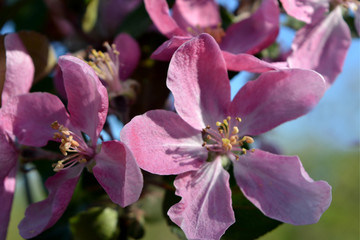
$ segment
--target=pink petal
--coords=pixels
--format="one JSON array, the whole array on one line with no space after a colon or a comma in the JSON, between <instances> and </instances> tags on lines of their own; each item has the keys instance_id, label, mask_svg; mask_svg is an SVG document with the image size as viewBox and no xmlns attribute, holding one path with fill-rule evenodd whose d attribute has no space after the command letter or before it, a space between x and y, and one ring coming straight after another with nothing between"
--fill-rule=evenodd
<instances>
[{"instance_id":1,"label":"pink petal","mask_svg":"<svg viewBox=\"0 0 360 240\"><path fill-rule=\"evenodd\" d=\"M331 85L341 71L349 47L351 43L351 35L348 26L342 18L341 7L337 7L322 21L306 26L297 32L292 46L293 52L288 59L289 65L292 68L299 68L312 69L323 75L328 85Z\"/></svg>"},{"instance_id":2,"label":"pink petal","mask_svg":"<svg viewBox=\"0 0 360 240\"><path fill-rule=\"evenodd\" d=\"M243 118L239 128L241 135L257 135L266 132L282 123L299 117L307 113L319 102L325 91L325 82L321 75L311 70L293 69L279 71L272 71L261 74L259 78L246 84L239 91L232 102L230 110L232 116Z\"/></svg>"},{"instance_id":3,"label":"pink petal","mask_svg":"<svg viewBox=\"0 0 360 240\"><path fill-rule=\"evenodd\" d=\"M226 34L221 43L220 44L221 49L229 52L235 54L242 53L246 53L253 54L258 52L272 44L275 41L279 31L279 14L280 14L278 5L277 0L263 0L263 2L257 11L253 15L246 19L237 23L233 24L226 30Z\"/></svg>"},{"instance_id":4,"label":"pink petal","mask_svg":"<svg viewBox=\"0 0 360 240\"><path fill-rule=\"evenodd\" d=\"M170 39L171 40L166 41L152 53L151 58L156 60L165 61L169 61L176 50L184 43L192 38L192 37L175 36Z\"/></svg>"},{"instance_id":5,"label":"pink petal","mask_svg":"<svg viewBox=\"0 0 360 240\"><path fill-rule=\"evenodd\" d=\"M207 150L201 146L203 141L201 136L201 132L193 128L184 121L176 114L169 111L157 110L147 112L143 115L134 118L122 129L120 138L131 150L140 168L153 173L162 175L177 174L198 169L204 162L207 158Z\"/></svg>"},{"instance_id":6,"label":"pink petal","mask_svg":"<svg viewBox=\"0 0 360 240\"><path fill-rule=\"evenodd\" d=\"M248 54L232 54L228 52L224 51L222 51L226 64L228 70L237 71L245 71L259 73L266 72L272 70L279 70L279 68L271 63L261 60L252 55Z\"/></svg>"},{"instance_id":7,"label":"pink petal","mask_svg":"<svg viewBox=\"0 0 360 240\"><path fill-rule=\"evenodd\" d=\"M107 90L100 81L92 68L84 61L72 56L63 56L59 58L59 65L61 69L64 80L64 84L67 95L68 103L68 109L70 113L72 123L80 130L89 135L92 140L92 145L95 146L97 139L106 119L108 108L108 101Z\"/></svg>"},{"instance_id":8,"label":"pink petal","mask_svg":"<svg viewBox=\"0 0 360 240\"><path fill-rule=\"evenodd\" d=\"M51 123L57 121L61 124L68 126L69 124L69 116L62 102L54 95L47 93L42 93L38 92L36 93L30 93L11 98L2 109L3 113L12 120L13 133L17 136L19 143L30 146L40 147L46 145L48 141L53 139L54 132L55 130L51 128Z\"/></svg>"},{"instance_id":9,"label":"pink petal","mask_svg":"<svg viewBox=\"0 0 360 240\"><path fill-rule=\"evenodd\" d=\"M119 52L119 57L120 67L119 71L120 79L123 80L127 80L131 75L136 68L140 59L141 52L140 49L139 45L136 40L129 35L130 34L123 33L118 35L117 36L114 41L116 48Z\"/></svg>"},{"instance_id":10,"label":"pink petal","mask_svg":"<svg viewBox=\"0 0 360 240\"><path fill-rule=\"evenodd\" d=\"M223 235L227 228L235 222L234 213L232 209L231 191L229 185L229 174L222 168L221 159L217 158L214 162L205 164L200 170L182 174L177 177L174 183L176 189L176 195L183 197L181 201L170 208L168 212L170 219L180 227L185 232L187 239L205 239L203 240L219 239Z\"/></svg>"},{"instance_id":11,"label":"pink petal","mask_svg":"<svg viewBox=\"0 0 360 240\"><path fill-rule=\"evenodd\" d=\"M118 141L110 141L102 143L101 150L95 157L96 164L93 170L94 175L98 181L105 190L113 202L123 207L127 206L138 200L143 186L143 180L141 172L130 150L122 143Z\"/></svg>"},{"instance_id":12,"label":"pink petal","mask_svg":"<svg viewBox=\"0 0 360 240\"><path fill-rule=\"evenodd\" d=\"M176 22L182 29L187 30L189 27L196 30L199 27L203 28L210 27L214 27L218 26L221 22L219 7L215 0L210 0L196 1L180 0L176 0L174 5L172 9L172 15Z\"/></svg>"},{"instance_id":13,"label":"pink petal","mask_svg":"<svg viewBox=\"0 0 360 240\"><path fill-rule=\"evenodd\" d=\"M25 218L20 223L18 227L20 232L20 235L25 238L32 238L54 225L64 212L71 199L72 195L84 166L82 163L76 166L59 172L46 180L45 185L49 192L48 196L45 200L30 205L25 212Z\"/></svg>"},{"instance_id":14,"label":"pink petal","mask_svg":"<svg viewBox=\"0 0 360 240\"><path fill-rule=\"evenodd\" d=\"M15 189L16 181L16 167L18 159L18 155L14 146L10 141L4 131L3 132L0 127L0 179L1 184L0 187L0 191L1 207L2 211L0 215L0 239L6 239L8 224L9 224L10 216Z\"/></svg>"},{"instance_id":15,"label":"pink petal","mask_svg":"<svg viewBox=\"0 0 360 240\"><path fill-rule=\"evenodd\" d=\"M169 7L166 1L167 0L144 0L145 6L148 13L153 22L161 33L167 37L170 38L173 36L189 36L190 34L180 28L173 18L170 16L169 11Z\"/></svg>"},{"instance_id":16,"label":"pink petal","mask_svg":"<svg viewBox=\"0 0 360 240\"><path fill-rule=\"evenodd\" d=\"M331 200L331 187L325 181L313 181L305 171L298 156L286 156L276 155L256 149L254 153L250 152L242 156L239 161L234 161L234 172L237 183L247 198L267 216L290 224L299 225L312 224L317 222L325 210L329 207Z\"/></svg>"},{"instance_id":17,"label":"pink petal","mask_svg":"<svg viewBox=\"0 0 360 240\"><path fill-rule=\"evenodd\" d=\"M321 8L321 13L324 14L325 10L328 9L329 5L329 1L309 0L280 0L287 14L299 20L309 24L313 21L317 11Z\"/></svg>"},{"instance_id":18,"label":"pink petal","mask_svg":"<svg viewBox=\"0 0 360 240\"><path fill-rule=\"evenodd\" d=\"M5 36L4 42L6 53L6 66L5 81L2 94L0 99L3 105L10 97L29 92L33 81L34 73L34 65L32 60L21 40L19 36L15 33Z\"/></svg>"},{"instance_id":19,"label":"pink petal","mask_svg":"<svg viewBox=\"0 0 360 240\"><path fill-rule=\"evenodd\" d=\"M167 82L168 87L174 96L176 110L181 117L193 127L200 130L209 124L214 125L216 121L222 121L230 101L230 86L224 59L218 45L210 35L206 34L201 34L181 46L174 54L169 66Z\"/></svg>"}]
</instances>

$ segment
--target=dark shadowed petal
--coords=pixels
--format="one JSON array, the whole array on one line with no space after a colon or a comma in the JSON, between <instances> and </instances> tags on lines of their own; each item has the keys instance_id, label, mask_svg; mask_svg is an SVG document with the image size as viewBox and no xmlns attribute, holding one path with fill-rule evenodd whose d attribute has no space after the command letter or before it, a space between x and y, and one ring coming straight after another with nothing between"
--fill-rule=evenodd
<instances>
[{"instance_id":1,"label":"dark shadowed petal","mask_svg":"<svg viewBox=\"0 0 360 240\"><path fill-rule=\"evenodd\" d=\"M137 66L140 59L141 52L140 49L139 45L136 40L129 35L130 34L122 33L117 36L114 41L116 48L119 52L119 60L120 64L119 75L121 80L125 80L129 78Z\"/></svg>"},{"instance_id":2,"label":"dark shadowed petal","mask_svg":"<svg viewBox=\"0 0 360 240\"><path fill-rule=\"evenodd\" d=\"M31 238L37 235L54 225L62 215L70 201L80 175L83 168L83 164L79 164L79 165L57 173L53 176L47 179L45 185L49 192L48 196L45 200L30 205L26 210L25 214L25 218L20 222L19 226L20 235L25 238Z\"/></svg>"},{"instance_id":3,"label":"dark shadowed petal","mask_svg":"<svg viewBox=\"0 0 360 240\"><path fill-rule=\"evenodd\" d=\"M17 163L18 159L18 155L14 146L4 131L0 128L0 181L0 190L1 208L2 210L0 216L0 239L6 239L7 231L8 226L11 212L14 193L15 192Z\"/></svg>"},{"instance_id":4,"label":"dark shadowed petal","mask_svg":"<svg viewBox=\"0 0 360 240\"><path fill-rule=\"evenodd\" d=\"M59 65L61 69L68 101L68 109L70 113L72 124L88 135L92 140L92 146L96 145L96 141L103 126L106 119L108 108L108 101L107 90L100 81L92 68L84 61L72 56L63 56L59 58Z\"/></svg>"},{"instance_id":5,"label":"dark shadowed petal","mask_svg":"<svg viewBox=\"0 0 360 240\"><path fill-rule=\"evenodd\" d=\"M244 85L239 91L231 104L230 112L232 116L243 118L239 126L240 135L257 135L266 132L282 123L299 117L307 113L319 102L325 91L325 82L321 75L311 70L294 69L273 71L262 73L259 78Z\"/></svg>"},{"instance_id":6,"label":"dark shadowed petal","mask_svg":"<svg viewBox=\"0 0 360 240\"><path fill-rule=\"evenodd\" d=\"M169 111L159 110L154 110L132 119L131 122L125 125L121 132L121 141L125 143L131 150L139 166L143 169L152 173L164 175L177 174L197 169L203 164L207 157L207 150L201 146L203 141L201 136L201 132L193 128L184 121L175 113Z\"/></svg>"},{"instance_id":7,"label":"dark shadowed petal","mask_svg":"<svg viewBox=\"0 0 360 240\"><path fill-rule=\"evenodd\" d=\"M1 110L7 119L8 116L12 121L13 132L16 136L20 144L39 147L46 145L48 141L53 139L54 131L51 126L54 121L58 121L61 125L69 126L69 116L63 104L57 96L47 93L30 93L10 98Z\"/></svg>"},{"instance_id":8,"label":"dark shadowed petal","mask_svg":"<svg viewBox=\"0 0 360 240\"><path fill-rule=\"evenodd\" d=\"M6 52L6 64L5 81L1 98L3 105L10 97L29 92L33 81L34 73L34 65L32 60L21 40L18 35L19 34L14 33L5 36L4 43L5 48Z\"/></svg>"},{"instance_id":9,"label":"dark shadowed petal","mask_svg":"<svg viewBox=\"0 0 360 240\"><path fill-rule=\"evenodd\" d=\"M167 0L144 0L145 6L148 13L151 19L161 33L170 38L174 36L189 36L190 34L180 28L173 18L170 15L169 11L169 7L166 1Z\"/></svg>"},{"instance_id":10,"label":"dark shadowed petal","mask_svg":"<svg viewBox=\"0 0 360 240\"><path fill-rule=\"evenodd\" d=\"M172 9L172 15L175 20L180 27L186 31L189 27L195 29L198 27L204 28L209 27L215 27L221 24L221 20L220 16L219 7L215 0L210 0L194 1L182 0L176 0L174 5Z\"/></svg>"},{"instance_id":11,"label":"dark shadowed petal","mask_svg":"<svg viewBox=\"0 0 360 240\"><path fill-rule=\"evenodd\" d=\"M193 37L174 36L169 40L165 42L152 53L151 58L154 59L164 61L169 61L174 53L178 48L180 46L184 43L192 38Z\"/></svg>"},{"instance_id":12,"label":"dark shadowed petal","mask_svg":"<svg viewBox=\"0 0 360 240\"><path fill-rule=\"evenodd\" d=\"M275 41L278 34L279 28L279 9L278 5L277 0L263 0L263 2L257 11L253 15L246 19L237 23L233 24L226 30L226 34L221 43L220 44L221 49L229 52L235 54L242 53L246 53L253 54L258 52L267 47Z\"/></svg>"},{"instance_id":13,"label":"dark shadowed petal","mask_svg":"<svg viewBox=\"0 0 360 240\"><path fill-rule=\"evenodd\" d=\"M297 32L292 47L293 52L288 59L289 66L292 68L299 68L312 69L318 72L324 76L329 87L333 83L338 75L342 70L343 64L349 47L351 43L351 36L350 31L342 16L341 8L340 6L335 9L325 18L321 21L306 26Z\"/></svg>"},{"instance_id":14,"label":"dark shadowed petal","mask_svg":"<svg viewBox=\"0 0 360 240\"><path fill-rule=\"evenodd\" d=\"M222 120L230 102L230 86L224 59L217 43L209 34L202 34L185 43L175 52L169 66L167 82L168 87L174 96L175 102L175 108L179 115L193 127L200 130L209 124L215 124L216 121Z\"/></svg>"},{"instance_id":15,"label":"dark shadowed petal","mask_svg":"<svg viewBox=\"0 0 360 240\"><path fill-rule=\"evenodd\" d=\"M290 224L299 225L312 224L317 222L323 213L329 206L331 202L331 188L326 181L313 181L306 172L297 156L286 156L276 155L256 149L253 153L249 152L245 155L241 156L239 161L234 161L234 172L237 183L246 197L267 216Z\"/></svg>"},{"instance_id":16,"label":"dark shadowed petal","mask_svg":"<svg viewBox=\"0 0 360 240\"><path fill-rule=\"evenodd\" d=\"M94 176L105 190L113 202L118 204L123 207L127 206L138 200L143 186L143 180L141 172L130 150L124 144L119 141L110 141L102 143L101 150L95 157L96 164L93 169Z\"/></svg>"},{"instance_id":17,"label":"dark shadowed petal","mask_svg":"<svg viewBox=\"0 0 360 240\"><path fill-rule=\"evenodd\" d=\"M259 59L252 55L248 54L234 54L224 51L222 51L226 64L228 70L237 71L245 71L259 73L266 72L272 70L278 70L279 68L277 66L267 62Z\"/></svg>"},{"instance_id":18,"label":"dark shadowed petal","mask_svg":"<svg viewBox=\"0 0 360 240\"><path fill-rule=\"evenodd\" d=\"M170 219L178 225L185 233L188 239L218 240L223 235L227 228L235 222L234 213L232 209L231 191L229 185L229 174L223 168L219 157L214 162L205 164L200 170L186 173L179 175L174 182L176 189L176 195L182 197L181 201L170 208L168 212Z\"/></svg>"}]
</instances>

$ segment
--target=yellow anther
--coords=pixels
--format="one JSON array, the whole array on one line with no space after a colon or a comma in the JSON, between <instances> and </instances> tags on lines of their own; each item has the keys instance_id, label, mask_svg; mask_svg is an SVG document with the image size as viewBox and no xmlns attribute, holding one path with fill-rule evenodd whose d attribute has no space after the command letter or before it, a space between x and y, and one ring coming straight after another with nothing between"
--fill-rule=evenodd
<instances>
[{"instance_id":1,"label":"yellow anther","mask_svg":"<svg viewBox=\"0 0 360 240\"><path fill-rule=\"evenodd\" d=\"M55 166L56 167L52 166L54 167L54 171L57 172L58 172L64 168L64 164L63 166L62 161L60 161L56 164L54 164Z\"/></svg>"},{"instance_id":2,"label":"yellow anther","mask_svg":"<svg viewBox=\"0 0 360 240\"><path fill-rule=\"evenodd\" d=\"M243 120L239 117L236 117L236 119L239 123L240 122Z\"/></svg>"},{"instance_id":3,"label":"yellow anther","mask_svg":"<svg viewBox=\"0 0 360 240\"><path fill-rule=\"evenodd\" d=\"M218 121L217 123L216 121L216 126L219 127L223 124L222 123Z\"/></svg>"},{"instance_id":4,"label":"yellow anther","mask_svg":"<svg viewBox=\"0 0 360 240\"><path fill-rule=\"evenodd\" d=\"M245 135L245 139L246 143L250 144L254 143L254 139L252 137L246 136Z\"/></svg>"},{"instance_id":5,"label":"yellow anther","mask_svg":"<svg viewBox=\"0 0 360 240\"><path fill-rule=\"evenodd\" d=\"M236 144L238 137L239 136L231 136L230 139L230 143L233 144L231 145Z\"/></svg>"},{"instance_id":6,"label":"yellow anther","mask_svg":"<svg viewBox=\"0 0 360 240\"><path fill-rule=\"evenodd\" d=\"M236 134L240 132L239 131L238 127L234 126L233 129L232 134Z\"/></svg>"},{"instance_id":7,"label":"yellow anther","mask_svg":"<svg viewBox=\"0 0 360 240\"><path fill-rule=\"evenodd\" d=\"M228 126L228 122L225 118L223 121L224 125Z\"/></svg>"},{"instance_id":8,"label":"yellow anther","mask_svg":"<svg viewBox=\"0 0 360 240\"><path fill-rule=\"evenodd\" d=\"M232 148L232 146L230 140L227 138L222 138L223 147L226 151L230 151Z\"/></svg>"},{"instance_id":9,"label":"yellow anther","mask_svg":"<svg viewBox=\"0 0 360 240\"><path fill-rule=\"evenodd\" d=\"M81 158L79 161L79 163L86 163L88 161L84 158Z\"/></svg>"},{"instance_id":10,"label":"yellow anther","mask_svg":"<svg viewBox=\"0 0 360 240\"><path fill-rule=\"evenodd\" d=\"M253 149L249 150L253 153L255 152L255 149Z\"/></svg>"},{"instance_id":11,"label":"yellow anther","mask_svg":"<svg viewBox=\"0 0 360 240\"><path fill-rule=\"evenodd\" d=\"M231 117L229 115L227 118L227 121L230 121L231 119Z\"/></svg>"},{"instance_id":12,"label":"yellow anther","mask_svg":"<svg viewBox=\"0 0 360 240\"><path fill-rule=\"evenodd\" d=\"M99 56L96 50L94 49L92 49L91 52L96 58L99 57Z\"/></svg>"},{"instance_id":13,"label":"yellow anther","mask_svg":"<svg viewBox=\"0 0 360 240\"><path fill-rule=\"evenodd\" d=\"M244 148L242 148L242 154L246 154L247 152L248 151Z\"/></svg>"},{"instance_id":14,"label":"yellow anther","mask_svg":"<svg viewBox=\"0 0 360 240\"><path fill-rule=\"evenodd\" d=\"M58 130L60 126L58 122L56 121L54 121L51 125L51 126L54 130Z\"/></svg>"}]
</instances>

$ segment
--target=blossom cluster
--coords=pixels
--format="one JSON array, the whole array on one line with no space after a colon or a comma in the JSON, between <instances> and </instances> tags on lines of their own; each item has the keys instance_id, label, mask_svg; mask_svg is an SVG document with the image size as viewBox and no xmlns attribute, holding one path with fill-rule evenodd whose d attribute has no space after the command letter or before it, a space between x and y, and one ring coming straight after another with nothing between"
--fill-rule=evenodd
<instances>
[{"instance_id":1,"label":"blossom cluster","mask_svg":"<svg viewBox=\"0 0 360 240\"><path fill-rule=\"evenodd\" d=\"M104 51L92 49L60 56L55 67L51 69L57 94L30 90L36 77L37 66L22 34L14 32L3 37L3 52L4 74L1 78L0 141L0 197L4 210L0 216L0 239L5 239L15 190L17 171L30 162L24 154L24 149L42 155L52 143L56 143L57 152L47 171L55 173L44 182L48 192L47 199L29 205L19 226L20 236L31 239L52 227L64 214L84 170L92 174L114 204L126 209L143 197L148 175L176 175L173 184L181 200L169 208L166 215L184 232L187 239L220 239L236 220L233 208L232 191L229 180L233 177L244 196L268 218L295 225L315 224L331 204L331 187L326 181L315 181L306 172L298 156L287 156L261 149L259 136L284 123L309 113L318 103L340 73L351 41L350 29L342 17L344 9L352 9L355 16L355 25L360 32L360 7L357 1L267 0L258 1L253 12L228 24L223 23L219 4L214 0L177 0L170 6L166 0L124 1L100 4L100 20L106 27ZM147 108L135 116L129 114L141 100L145 85L131 78L142 63L164 61L167 87L173 98L164 109ZM143 3L153 25L147 30L161 33L168 39L151 52L151 59L141 60L142 48L134 37L124 32L112 37L116 31L115 21L119 22ZM274 59L261 59L261 51L271 46L276 40L280 26L280 10L305 23L297 32L290 51ZM249 71L257 77L246 83L231 100L229 72ZM67 36L76 31L59 6L46 0L50 12L55 12L53 21ZM125 125L120 132L120 139L112 138L105 142L101 132L110 132L107 120L112 113Z\"/></svg>"}]
</instances>

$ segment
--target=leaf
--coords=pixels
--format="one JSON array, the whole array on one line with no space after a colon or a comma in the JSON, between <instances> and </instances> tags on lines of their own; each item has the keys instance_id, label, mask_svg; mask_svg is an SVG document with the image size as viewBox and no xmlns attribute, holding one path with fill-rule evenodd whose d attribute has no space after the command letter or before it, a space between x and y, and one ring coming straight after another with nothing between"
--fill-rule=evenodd
<instances>
[{"instance_id":1,"label":"leaf","mask_svg":"<svg viewBox=\"0 0 360 240\"><path fill-rule=\"evenodd\" d=\"M117 227L118 223L118 212L113 209L108 207L104 208L100 207L94 207L80 213L73 217L69 219L70 224L71 232L72 230L74 240L84 240L82 239L91 240L95 240L99 239L106 240L112 240L116 238L119 231Z\"/></svg>"},{"instance_id":2,"label":"leaf","mask_svg":"<svg viewBox=\"0 0 360 240\"><path fill-rule=\"evenodd\" d=\"M48 39L43 35L39 33L31 31L20 31L18 34L32 59L34 63L35 69L34 84L50 73L50 72L54 67L56 63L56 57L55 52Z\"/></svg>"},{"instance_id":3,"label":"leaf","mask_svg":"<svg viewBox=\"0 0 360 240\"><path fill-rule=\"evenodd\" d=\"M134 10L128 14L126 18L125 18L117 29L116 33L126 32L133 36L135 38L139 37L141 35L147 31L150 26L152 22L149 17L147 11L146 11L144 3L142 3Z\"/></svg>"},{"instance_id":4,"label":"leaf","mask_svg":"<svg viewBox=\"0 0 360 240\"><path fill-rule=\"evenodd\" d=\"M90 0L86 8L86 10L84 16L82 20L82 28L85 33L89 33L94 27L96 23L98 16L98 12L99 0Z\"/></svg>"}]
</instances>

